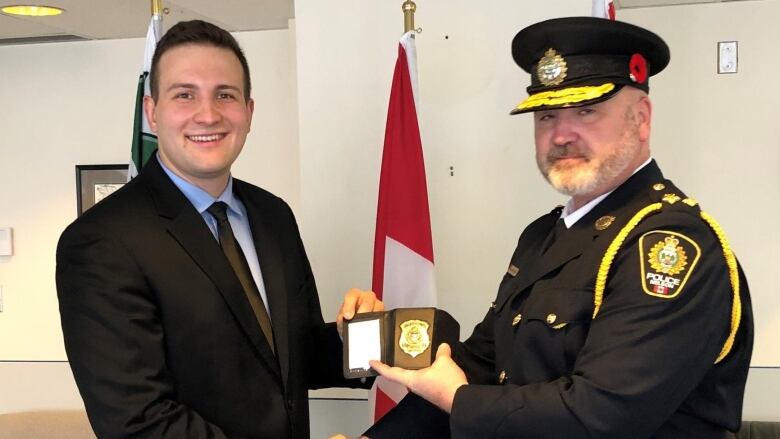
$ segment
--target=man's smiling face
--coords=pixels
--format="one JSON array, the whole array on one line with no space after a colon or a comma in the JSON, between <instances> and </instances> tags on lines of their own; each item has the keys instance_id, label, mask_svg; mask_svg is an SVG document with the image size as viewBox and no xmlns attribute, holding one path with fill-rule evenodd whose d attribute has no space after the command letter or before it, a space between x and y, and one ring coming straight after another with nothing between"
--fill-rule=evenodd
<instances>
[{"instance_id":1,"label":"man's smiling face","mask_svg":"<svg viewBox=\"0 0 780 439\"><path fill-rule=\"evenodd\" d=\"M145 111L151 128L158 136L160 160L177 175L211 193L220 194L227 183L231 166L241 151L250 128L254 104L252 100L245 100L243 71L239 60L230 50L202 44L188 44L172 48L163 54L159 62L159 94L156 101L149 96L145 97Z\"/></svg>"}]
</instances>

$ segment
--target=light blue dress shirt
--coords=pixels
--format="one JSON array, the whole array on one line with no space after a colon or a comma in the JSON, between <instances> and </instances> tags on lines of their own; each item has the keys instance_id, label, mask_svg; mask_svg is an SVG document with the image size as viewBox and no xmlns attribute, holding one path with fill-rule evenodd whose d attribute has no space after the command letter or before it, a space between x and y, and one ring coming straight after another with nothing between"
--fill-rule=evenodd
<instances>
[{"instance_id":1,"label":"light blue dress shirt","mask_svg":"<svg viewBox=\"0 0 780 439\"><path fill-rule=\"evenodd\" d=\"M158 155L158 160L164 171L200 214L213 234L214 238L218 240L218 226L217 221L211 214L206 211L215 201L222 201L228 205L227 215L235 237L242 249L257 287L259 291L269 315L268 301L258 257L252 236L248 218L245 207L241 201L234 194L232 189L233 179L229 177L228 185L221 195L216 199L204 190L181 178L163 164Z\"/></svg>"}]
</instances>

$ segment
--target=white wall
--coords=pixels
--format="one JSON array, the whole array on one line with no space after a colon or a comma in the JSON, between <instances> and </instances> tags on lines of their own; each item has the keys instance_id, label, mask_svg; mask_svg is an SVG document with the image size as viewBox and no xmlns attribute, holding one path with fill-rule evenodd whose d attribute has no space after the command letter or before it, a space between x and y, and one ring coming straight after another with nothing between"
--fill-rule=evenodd
<instances>
[{"instance_id":1,"label":"white wall","mask_svg":"<svg viewBox=\"0 0 780 439\"><path fill-rule=\"evenodd\" d=\"M651 81L651 95L655 104L653 149L667 173L720 222L745 270L752 294L756 333L752 365L780 367L780 289L776 280L776 260L770 256L780 245L780 232L777 226L780 215L780 144L774 128L778 122L777 104L780 99L780 89L773 86L780 67L777 44L780 39L780 29L776 22L780 15L780 2L769 0L630 10L621 14L625 19L653 29L665 38L671 47L672 59L669 69ZM717 41L739 41L739 72L735 74L717 74Z\"/></svg>"},{"instance_id":2,"label":"white wall","mask_svg":"<svg viewBox=\"0 0 780 439\"><path fill-rule=\"evenodd\" d=\"M0 225L14 227L15 255L0 258L0 284L3 290L3 311L0 315L0 360L65 360L54 279L56 245L60 232L76 217L75 164L124 163L128 161L133 119L133 101L144 48L143 39L80 42L0 47L0 100L4 107L0 128ZM299 197L294 29L237 34L250 62L256 107L252 129L242 154L234 167L234 175L265 187L286 199L297 209Z\"/></svg>"},{"instance_id":3,"label":"white wall","mask_svg":"<svg viewBox=\"0 0 780 439\"><path fill-rule=\"evenodd\" d=\"M402 25L400 2L341 1L338 6L317 0L296 0L296 25L289 30L237 34L252 67L257 104L252 133L233 173L285 197L295 208L318 282L325 317L332 320L344 291L354 285L369 287L377 184L390 82ZM74 164L126 162L132 119L132 100L143 48L141 39L0 47L0 99L4 109L0 124L0 226L15 227L16 255L0 258L0 275L5 309L0 315L0 383L0 410L79 406L65 363L28 363L33 360L64 360L54 284L54 250L59 233L75 216ZM524 97L529 78L512 63L508 44L518 29L543 18L590 13L590 2L570 0L547 2L429 0L418 3L417 25L424 29L417 39L421 97L420 119L427 166L440 304L460 321L464 338L486 310L523 226L565 199L548 188L534 167L531 118L506 114ZM773 221L779 216L780 148L772 130L780 91L772 84L780 66L774 45L780 38L778 0L617 11L621 19L653 28L669 42L673 54L670 68L651 82L655 112L653 142L654 154L669 175L723 224L747 272L754 298L757 335L754 365L746 394L745 417L780 420L774 397L780 390L780 353L773 339L780 334L780 296L772 280L771 253L780 247L780 237ZM341 424L347 432L358 433L367 420L364 402L322 400L312 404L314 437L323 437ZM716 41L735 39L740 41L740 74L715 75Z\"/></svg>"},{"instance_id":4,"label":"white wall","mask_svg":"<svg viewBox=\"0 0 780 439\"><path fill-rule=\"evenodd\" d=\"M133 120L133 101L144 48L143 39L118 40L0 47L0 101L4 107L0 121L0 225L14 227L15 255L0 258L0 285L3 291L3 310L0 314L0 413L21 410L83 407L67 364L62 341L54 280L56 245L60 232L76 217L75 164L127 163ZM251 65L254 98L256 102L253 126L243 152L233 168L233 175L264 187L284 198L297 210L300 203L294 27L290 29L236 34Z\"/></svg>"},{"instance_id":5,"label":"white wall","mask_svg":"<svg viewBox=\"0 0 780 439\"><path fill-rule=\"evenodd\" d=\"M440 304L458 318L466 332L483 317L523 226L565 199L545 185L534 163L531 117L506 115L524 97L529 78L511 60L509 44L517 30L539 19L589 13L589 5L582 1L534 2L493 1L478 4L463 0L421 1L416 18L423 31L417 38L421 108L419 112L427 168ZM651 80L651 96L655 105L653 151L665 172L721 222L747 272L755 303L757 335L754 365L780 366L780 347L769 334L780 334L780 299L766 249L780 248L780 234L774 224L780 215L780 145L771 127L777 116L775 107L780 91L772 85L780 64L775 45L780 33L774 21L780 14L780 3L773 0L626 10L619 11L620 18L658 31L672 47L670 68ZM367 9L357 0L334 9L324 2L297 0L302 211L303 230L322 292L343 291L355 284L369 287L377 188L389 87L397 50L395 42L402 26L398 5L388 1ZM740 40L740 72L735 75L716 75L716 41ZM338 295L325 302L335 313ZM343 11L360 10L360 19Z\"/></svg>"},{"instance_id":6,"label":"white wall","mask_svg":"<svg viewBox=\"0 0 780 439\"><path fill-rule=\"evenodd\" d=\"M546 2L431 0L418 3L416 22L424 31L417 36L420 95L420 120L427 170L440 305L460 320L464 338L487 310L521 230L528 222L566 200L550 189L540 177L534 161L531 117L508 117L509 110L524 97L529 78L510 59L510 40L520 28L542 19L590 13L590 2L579 0ZM776 44L780 39L780 1L766 0L617 11L619 18L656 30L670 44L673 58L668 69L651 81L654 116L653 152L667 174L722 223L747 273L753 296L756 324L756 344L752 370L745 403L745 417L780 420L780 413L769 410L780 387L780 296L773 275L771 253L780 247L776 218L780 217L780 145L771 127L776 123L779 93L774 79L780 67ZM383 135L391 78L402 26L400 2L378 2L369 7L359 0L346 0L337 7L315 0L296 0L302 210L300 216L304 237L315 270L326 314L335 314L341 292L352 286L370 287L374 220ZM716 75L717 41L739 40L739 74Z\"/></svg>"}]
</instances>

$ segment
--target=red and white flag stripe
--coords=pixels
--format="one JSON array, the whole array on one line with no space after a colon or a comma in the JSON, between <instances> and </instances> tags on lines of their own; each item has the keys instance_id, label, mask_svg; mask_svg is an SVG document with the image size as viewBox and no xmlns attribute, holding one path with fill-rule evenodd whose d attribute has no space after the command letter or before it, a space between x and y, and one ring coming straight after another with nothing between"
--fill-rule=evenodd
<instances>
[{"instance_id":1,"label":"red and white flag stripe","mask_svg":"<svg viewBox=\"0 0 780 439\"><path fill-rule=\"evenodd\" d=\"M615 10L614 5L612 0L593 0L592 15L594 17L603 18L613 20L615 20Z\"/></svg>"},{"instance_id":2,"label":"red and white flag stripe","mask_svg":"<svg viewBox=\"0 0 780 439\"><path fill-rule=\"evenodd\" d=\"M433 262L433 251L424 161L417 115L417 85L416 56L413 32L409 32L401 36L391 90L387 119L379 189L374 251L372 289L384 301L386 308L436 306L436 291ZM379 378L371 392L369 404L373 421L377 421L406 394L406 388Z\"/></svg>"}]
</instances>

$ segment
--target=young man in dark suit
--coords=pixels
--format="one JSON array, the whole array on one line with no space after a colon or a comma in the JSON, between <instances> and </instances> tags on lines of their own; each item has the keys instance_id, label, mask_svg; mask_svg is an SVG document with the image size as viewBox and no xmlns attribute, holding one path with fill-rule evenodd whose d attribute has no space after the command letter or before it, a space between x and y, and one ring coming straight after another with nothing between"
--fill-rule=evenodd
<instances>
[{"instance_id":1,"label":"young man in dark suit","mask_svg":"<svg viewBox=\"0 0 780 439\"><path fill-rule=\"evenodd\" d=\"M144 98L146 117L159 138L159 151L133 180L115 194L93 207L66 229L58 243L56 279L66 351L93 428L100 438L309 438L307 389L332 386L361 386L360 382L347 382L342 375L342 346L335 323L324 324L312 273L293 214L285 202L262 189L232 177L229 169L239 154L250 129L253 106L247 61L234 38L228 32L200 20L175 24L159 42L151 68L151 95ZM339 319L384 307L372 293L348 292Z\"/></svg>"},{"instance_id":2,"label":"young man in dark suit","mask_svg":"<svg viewBox=\"0 0 780 439\"><path fill-rule=\"evenodd\" d=\"M531 74L530 96L511 113L533 112L537 161L541 173L555 189L571 197L570 201L530 224L521 235L494 302L469 339L452 347L443 344L432 367L414 372L371 362L382 375L407 386L413 392L365 435L372 438L416 438L643 439L726 439L739 429L744 389L752 351L753 323L747 283L719 225L660 172L650 153L651 104L647 77L662 71L669 61L669 50L663 40L652 32L630 24L588 17L547 20L518 32L511 48L516 64Z\"/></svg>"}]
</instances>

